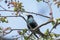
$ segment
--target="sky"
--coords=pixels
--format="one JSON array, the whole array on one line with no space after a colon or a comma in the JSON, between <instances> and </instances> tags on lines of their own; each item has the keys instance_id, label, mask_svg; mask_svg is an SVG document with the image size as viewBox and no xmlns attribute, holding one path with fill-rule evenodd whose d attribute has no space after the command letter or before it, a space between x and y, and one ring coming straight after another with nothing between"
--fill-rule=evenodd
<instances>
[{"instance_id":1,"label":"sky","mask_svg":"<svg viewBox=\"0 0 60 40\"><path fill-rule=\"evenodd\" d=\"M42 1L38 3L36 0L20 0L23 4L25 10L30 12L34 12L48 16L49 16L50 9L49 8L47 4L43 2ZM27 28L26 22L20 17L9 17L7 18L9 22L7 23L0 23L0 26L4 27L2 28L9 27L16 29L23 29ZM53 11L53 15L54 19L59 18L60 16L60 11L58 7L57 9L57 7L54 3L53 4L51 0L52 5L53 6L51 6ZM39 25L43 23L48 21L49 19L36 15L33 15L35 20L37 23ZM51 30L50 29L52 28L52 24L51 23L49 24L44 26L40 28L41 32L43 32L43 34L46 30L47 29ZM7 37L9 38L16 35L18 35L17 31L14 31L9 34L4 37ZM8 9L8 8L4 2L2 1L1 0L0 5L1 5L5 8L9 10L13 10L13 8ZM10 13L14 13L12 12L0 12L0 14L4 16L9 15L13 15ZM60 26L59 28L60 24L59 26L51 32L59 34L60 33L59 29L60 31ZM26 15L25 14L21 14L26 18L27 19ZM1 7L0 10L3 10Z\"/></svg>"}]
</instances>

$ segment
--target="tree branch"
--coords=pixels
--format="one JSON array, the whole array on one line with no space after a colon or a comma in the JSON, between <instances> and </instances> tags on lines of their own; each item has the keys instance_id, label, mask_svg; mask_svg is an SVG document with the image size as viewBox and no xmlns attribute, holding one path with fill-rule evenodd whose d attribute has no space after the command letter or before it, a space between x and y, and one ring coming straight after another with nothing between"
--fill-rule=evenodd
<instances>
[{"instance_id":1,"label":"tree branch","mask_svg":"<svg viewBox=\"0 0 60 40\"><path fill-rule=\"evenodd\" d=\"M46 18L50 18L50 17L40 14L35 13L33 12L23 11L19 11L21 12L33 14L41 16ZM12 10L0 10L1 11L5 11L12 12L16 12Z\"/></svg>"},{"instance_id":2,"label":"tree branch","mask_svg":"<svg viewBox=\"0 0 60 40\"><path fill-rule=\"evenodd\" d=\"M47 21L49 22L46 22L42 24L41 25L34 28L33 30L36 30L43 26L48 24L52 22L51 21Z\"/></svg>"}]
</instances>

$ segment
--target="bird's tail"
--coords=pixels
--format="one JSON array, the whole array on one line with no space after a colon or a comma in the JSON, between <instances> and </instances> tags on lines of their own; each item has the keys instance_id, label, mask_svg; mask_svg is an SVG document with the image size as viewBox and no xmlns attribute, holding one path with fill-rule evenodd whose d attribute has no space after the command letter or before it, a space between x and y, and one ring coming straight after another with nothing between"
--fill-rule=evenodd
<instances>
[{"instance_id":1,"label":"bird's tail","mask_svg":"<svg viewBox=\"0 0 60 40\"><path fill-rule=\"evenodd\" d=\"M36 29L36 33L43 37L48 36L44 34L38 29L37 31Z\"/></svg>"},{"instance_id":2,"label":"bird's tail","mask_svg":"<svg viewBox=\"0 0 60 40\"><path fill-rule=\"evenodd\" d=\"M35 34L34 32L34 36L38 38L40 38Z\"/></svg>"}]
</instances>

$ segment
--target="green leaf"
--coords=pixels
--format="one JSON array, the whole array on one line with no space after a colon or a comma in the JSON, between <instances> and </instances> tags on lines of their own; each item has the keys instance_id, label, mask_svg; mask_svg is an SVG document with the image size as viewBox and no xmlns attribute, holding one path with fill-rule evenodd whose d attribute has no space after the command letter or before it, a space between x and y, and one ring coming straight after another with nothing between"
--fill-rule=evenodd
<instances>
[{"instance_id":1,"label":"green leaf","mask_svg":"<svg viewBox=\"0 0 60 40\"><path fill-rule=\"evenodd\" d=\"M59 1L54 4L57 4L58 9L60 6L60 1Z\"/></svg>"},{"instance_id":2,"label":"green leaf","mask_svg":"<svg viewBox=\"0 0 60 40\"><path fill-rule=\"evenodd\" d=\"M8 23L8 19L7 21L4 22Z\"/></svg>"},{"instance_id":3,"label":"green leaf","mask_svg":"<svg viewBox=\"0 0 60 40\"><path fill-rule=\"evenodd\" d=\"M50 32L50 36L53 37L55 35L51 33Z\"/></svg>"},{"instance_id":4,"label":"green leaf","mask_svg":"<svg viewBox=\"0 0 60 40\"><path fill-rule=\"evenodd\" d=\"M56 21L59 22L60 22L60 18L57 18Z\"/></svg>"},{"instance_id":5,"label":"green leaf","mask_svg":"<svg viewBox=\"0 0 60 40\"><path fill-rule=\"evenodd\" d=\"M19 32L20 35L23 35L23 32Z\"/></svg>"},{"instance_id":6,"label":"green leaf","mask_svg":"<svg viewBox=\"0 0 60 40\"><path fill-rule=\"evenodd\" d=\"M57 19L60 21L60 18Z\"/></svg>"},{"instance_id":7,"label":"green leaf","mask_svg":"<svg viewBox=\"0 0 60 40\"><path fill-rule=\"evenodd\" d=\"M26 33L27 31L27 29L23 29L23 33Z\"/></svg>"},{"instance_id":8,"label":"green leaf","mask_svg":"<svg viewBox=\"0 0 60 40\"><path fill-rule=\"evenodd\" d=\"M53 26L55 23L54 21L51 22Z\"/></svg>"},{"instance_id":9,"label":"green leaf","mask_svg":"<svg viewBox=\"0 0 60 40\"><path fill-rule=\"evenodd\" d=\"M43 1L41 0L35 0L38 2Z\"/></svg>"},{"instance_id":10,"label":"green leaf","mask_svg":"<svg viewBox=\"0 0 60 40\"><path fill-rule=\"evenodd\" d=\"M21 12L22 11L24 11L26 10L22 8Z\"/></svg>"},{"instance_id":11,"label":"green leaf","mask_svg":"<svg viewBox=\"0 0 60 40\"><path fill-rule=\"evenodd\" d=\"M1 26L0 29L1 30L2 30Z\"/></svg>"},{"instance_id":12,"label":"green leaf","mask_svg":"<svg viewBox=\"0 0 60 40\"><path fill-rule=\"evenodd\" d=\"M15 11L19 10L15 7L14 10Z\"/></svg>"},{"instance_id":13,"label":"green leaf","mask_svg":"<svg viewBox=\"0 0 60 40\"><path fill-rule=\"evenodd\" d=\"M5 22L5 18L1 18L1 21L4 22Z\"/></svg>"},{"instance_id":14,"label":"green leaf","mask_svg":"<svg viewBox=\"0 0 60 40\"><path fill-rule=\"evenodd\" d=\"M49 33L49 29L47 29L45 33L45 35L48 35Z\"/></svg>"},{"instance_id":15,"label":"green leaf","mask_svg":"<svg viewBox=\"0 0 60 40\"><path fill-rule=\"evenodd\" d=\"M53 40L53 38L49 38L48 40Z\"/></svg>"},{"instance_id":16,"label":"green leaf","mask_svg":"<svg viewBox=\"0 0 60 40\"><path fill-rule=\"evenodd\" d=\"M54 34L55 37L59 37L60 35L60 34Z\"/></svg>"},{"instance_id":17,"label":"green leaf","mask_svg":"<svg viewBox=\"0 0 60 40\"><path fill-rule=\"evenodd\" d=\"M23 39L28 40L28 37L26 36L23 37L25 38Z\"/></svg>"},{"instance_id":18,"label":"green leaf","mask_svg":"<svg viewBox=\"0 0 60 40\"><path fill-rule=\"evenodd\" d=\"M0 20L2 23L4 22L8 23L8 20L5 19L8 17L1 17Z\"/></svg>"}]
</instances>

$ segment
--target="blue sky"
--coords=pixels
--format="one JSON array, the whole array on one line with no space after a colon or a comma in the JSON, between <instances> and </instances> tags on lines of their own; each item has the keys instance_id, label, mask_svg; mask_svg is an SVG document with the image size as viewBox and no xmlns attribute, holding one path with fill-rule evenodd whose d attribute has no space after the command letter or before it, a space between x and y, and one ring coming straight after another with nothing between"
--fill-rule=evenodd
<instances>
[{"instance_id":1,"label":"blue sky","mask_svg":"<svg viewBox=\"0 0 60 40\"><path fill-rule=\"evenodd\" d=\"M50 10L47 4L42 2L38 2L40 3L36 2L36 0L21 0L22 3L23 1L23 5L26 11L34 12L43 14L44 15L50 16L49 15ZM0 26L5 27L3 28L8 27L19 29L17 28L22 29L27 28L25 21L21 18L19 17L15 18L17 17L9 17L7 18L9 22L10 23L0 23ZM48 20L50 19L48 19L37 15L33 15L35 20L38 24L39 25L47 21ZM52 7L54 19L60 17L60 12L56 5L54 4L52 4ZM53 27L51 26L53 25L49 24L47 25L46 25L40 28L40 30L44 33L46 29L50 29L49 30ZM15 31L11 32L10 34L6 35L6 37L9 36L7 37L11 36L10 37L14 35L18 35L19 34ZM12 15L10 14L14 12L0 12L1 15ZM60 33L59 29L60 31L59 27L60 29L59 25L57 28L53 30L54 33L58 33L59 34ZM1 3L0 1L0 6L1 4L4 8L8 9L5 3L2 1ZM27 18L26 15L23 14L24 17ZM8 10L13 10L13 8L12 8ZM1 11L1 7L0 9Z\"/></svg>"}]
</instances>

